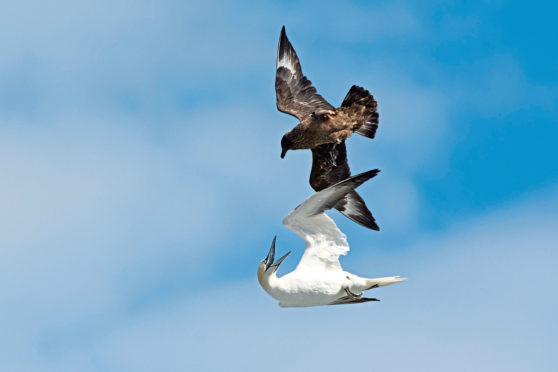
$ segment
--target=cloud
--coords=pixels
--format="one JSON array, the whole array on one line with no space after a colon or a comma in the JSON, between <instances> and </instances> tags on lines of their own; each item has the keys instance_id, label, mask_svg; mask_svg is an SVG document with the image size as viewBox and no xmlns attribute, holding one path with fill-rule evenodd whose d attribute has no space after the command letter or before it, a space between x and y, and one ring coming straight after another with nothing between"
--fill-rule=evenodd
<instances>
[{"instance_id":1,"label":"cloud","mask_svg":"<svg viewBox=\"0 0 558 372\"><path fill-rule=\"evenodd\" d=\"M453 227L451 232L428 236L397 255L368 254L363 261L363 249L354 248L351 256L360 256L360 272L374 260L372 274L402 274L410 277L408 282L379 290L380 303L370 305L304 309L282 309L258 287L255 280L226 285L201 293L189 293L183 299L132 317L97 341L91 350L109 369L136 370L171 369L175 366L205 370L223 369L280 371L288 368L299 370L314 368L329 371L372 365L376 368L403 371L491 370L504 368L510 371L520 371L531 368L550 372L557 361L551 346L556 327L553 318L558 306L555 283L552 279L557 253L553 248L558 238L555 228L558 218L555 207L558 193L554 192L549 208L540 207L550 199L541 197ZM55 367L65 366L64 356Z\"/></svg>"},{"instance_id":2,"label":"cloud","mask_svg":"<svg viewBox=\"0 0 558 372\"><path fill-rule=\"evenodd\" d=\"M532 107L553 110L552 88L531 84L523 67L508 54L468 59L456 67L439 56L444 43L483 34L482 17L441 17L441 27L433 27L430 14L400 2L383 5L303 5L294 12L291 4L255 4L214 1L196 4L171 1L158 4L102 1L88 4L28 1L9 4L0 15L0 70L5 78L0 83L0 276L3 364L5 370L98 370L209 369L226 368L278 370L313 363L323 369L342 369L359 361L375 368L415 370L482 369L550 369L549 342L553 329L548 311L556 309L549 263L556 261L548 242L556 242L554 213L544 208L552 191L542 190L540 199L484 217L481 207L439 233L426 228L425 212L443 214L430 200L425 200L424 174L450 173L454 136L471 115L490 117ZM354 173L378 167L384 172L360 190L384 230L375 235L331 212L348 236L354 250L342 263L360 273L409 275L409 283L379 291L380 306L290 311L279 310L250 277L274 233L279 233L280 247L303 247L299 238L280 226L281 218L312 192L306 181L310 167L310 153L299 151L279 160L279 137L297 121L274 109L273 68L279 25L285 24L309 77L330 102L339 103L353 82L370 89L380 103L381 124L374 142L355 136L348 141L350 163ZM522 359L504 352L522 349ZM337 356L324 361L324 351ZM295 264L294 256L281 269ZM440 190L453 184L440 182Z\"/></svg>"},{"instance_id":3,"label":"cloud","mask_svg":"<svg viewBox=\"0 0 558 372\"><path fill-rule=\"evenodd\" d=\"M176 148L157 145L140 133L110 126L83 116L38 126L5 126L1 128L0 171L4 177L0 187L0 203L3 207L0 213L0 278L2 317L10 323L10 327L31 329L28 337L61 323L76 324L105 311L110 318L129 301L137 287L144 283L158 279L158 268L182 263L180 270L187 270L192 274L201 269L190 262L219 238L220 222L212 217L218 214L213 190L198 179L181 177L191 172L176 155Z\"/></svg>"}]
</instances>

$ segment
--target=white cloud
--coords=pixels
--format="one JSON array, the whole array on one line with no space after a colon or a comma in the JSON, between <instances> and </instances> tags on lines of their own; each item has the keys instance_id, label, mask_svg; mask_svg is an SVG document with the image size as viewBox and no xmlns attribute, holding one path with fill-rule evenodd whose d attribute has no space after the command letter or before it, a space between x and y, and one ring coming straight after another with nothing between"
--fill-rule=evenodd
<instances>
[{"instance_id":1,"label":"white cloud","mask_svg":"<svg viewBox=\"0 0 558 372\"><path fill-rule=\"evenodd\" d=\"M552 279L554 263L558 257L554 248L558 239L555 227L558 220L556 213L539 212L539 202L514 207L454 227L454 232L426 238L422 243L408 248L395 259L393 255L376 260L376 268L391 259L390 267L409 277L409 282L380 290L377 294L384 301L371 305L306 309L280 309L257 285L256 281L214 289L204 294L194 294L180 302L143 316L114 334L99 346L102 354L119 368L126 370L151 370L158 366L163 369L178 365L199 370L231 369L236 370L306 370L311 368L329 371L367 366L398 371L496 370L519 371L533 368L539 371L551 371L557 359L550 347L556 330L553 319L558 306L555 283ZM354 249L351 255L364 255L362 250Z\"/></svg>"},{"instance_id":2,"label":"white cloud","mask_svg":"<svg viewBox=\"0 0 558 372\"><path fill-rule=\"evenodd\" d=\"M176 148L161 146L145 138L143 134L128 127L116 127L85 117L75 117L53 123L4 125L1 129L0 172L3 176L0 185L0 253L0 279L2 314L13 326L36 327L38 331L51 324L80 322L96 313L108 311L112 316L130 298L130 289L154 279L153 266L159 270L179 260L183 269L195 273L200 268L190 263L193 257L204 256L204 248L218 241L222 227L220 221L215 219L217 202L214 190L198 178L180 176L191 173L189 165L183 165Z\"/></svg>"},{"instance_id":3,"label":"white cloud","mask_svg":"<svg viewBox=\"0 0 558 372\"><path fill-rule=\"evenodd\" d=\"M354 173L378 167L384 172L361 192L385 230L416 234L421 198L413 177L444 158L453 105L460 100L446 93L462 89L464 100L479 88L457 78L453 88L447 75L426 83L393 62L394 54L353 58L345 40L402 43L430 38L426 25L403 4L388 5L361 17L361 7L348 5L333 16L328 6L295 13L278 5L255 5L240 21L233 14L238 4L117 3L100 2L82 5L68 1L55 4L40 2L12 3L0 16L1 69L6 77L0 87L0 175L0 293L0 313L6 324L0 343L6 357L2 370L101 370L206 369L277 370L314 363L326 369L344 369L353 363L376 369L423 370L471 370L507 368L545 370L552 362L545 340L551 340L553 328L541 329L556 307L550 263L556 258L548 243L555 241L556 214L541 214L541 202L456 226L449 234L431 236L396 253L385 247L360 248L358 244L377 244L380 234L372 238L338 215L356 246L344 262L364 274L370 271L410 276L411 282L378 292L385 301L375 306L287 311L278 309L253 281L213 288L216 270L236 268L237 277L266 253L254 248L273 227L282 232L281 245L301 240L280 229L280 219L311 192L307 182L311 159L308 151L290 152L285 160L279 159L279 137L297 121L273 110L273 63L277 26L286 21L290 36L303 57L303 67L324 96L341 98L353 82L371 89L380 103L381 127L374 142L355 136L349 140L349 159ZM486 105L471 105L482 113L510 110L526 96L511 92L529 86L517 65L496 59L495 68L508 67L495 75L490 61L471 67L484 73ZM308 13L331 29L315 28L308 34ZM488 103L490 97L501 93L496 86L512 87L498 100ZM506 353L521 349L523 360ZM472 32L466 19L459 32ZM251 83L266 74L270 79L264 83ZM267 93L267 109L258 100ZM187 291L188 299L176 299Z\"/></svg>"},{"instance_id":4,"label":"white cloud","mask_svg":"<svg viewBox=\"0 0 558 372\"><path fill-rule=\"evenodd\" d=\"M555 248L558 237L555 227L557 222L558 190L531 197L524 202L455 226L449 232L426 236L395 254L355 247L349 256L356 259L344 264L349 270L369 275L400 274L410 277L408 282L379 290L375 294L383 300L374 304L304 309L282 309L259 288L255 280L185 294L183 298L140 312L124 312L114 318L101 320L97 333L87 329L83 335L76 334L81 327L79 323L59 322L39 333L28 371L37 363L44 370L70 370L91 362L105 370L124 370L145 371L181 368L201 370L305 370L312 368L326 371L369 366L396 371L498 370L521 371L532 368L538 371L551 371L557 360L552 345L557 328L553 319L558 307L553 265L558 258ZM17 338L20 347L30 347L29 340ZM73 346L74 338L85 336L88 340ZM49 347L40 346L42 337Z\"/></svg>"}]
</instances>

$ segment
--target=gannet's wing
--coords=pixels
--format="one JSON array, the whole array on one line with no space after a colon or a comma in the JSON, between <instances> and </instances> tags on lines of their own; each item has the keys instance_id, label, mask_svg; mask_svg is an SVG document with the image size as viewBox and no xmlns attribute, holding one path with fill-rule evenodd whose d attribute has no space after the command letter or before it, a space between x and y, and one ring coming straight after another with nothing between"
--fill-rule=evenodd
<instances>
[{"instance_id":1,"label":"gannet's wing","mask_svg":"<svg viewBox=\"0 0 558 372\"><path fill-rule=\"evenodd\" d=\"M277 107L279 111L292 115L301 120L314 112L317 114L334 109L322 96L318 94L316 89L308 79L303 75L298 57L294 49L286 36L285 27L283 26L281 32L278 47L276 67L276 78L275 83Z\"/></svg>"},{"instance_id":2,"label":"gannet's wing","mask_svg":"<svg viewBox=\"0 0 558 372\"><path fill-rule=\"evenodd\" d=\"M377 174L379 170L375 169L349 178L314 194L297 207L283 220L283 224L302 237L306 242L306 248L302 258L297 268L323 268L331 270L342 270L339 261L339 256L347 253L349 249L345 234L341 232L332 219L323 212L332 208L349 193L357 187Z\"/></svg>"},{"instance_id":3,"label":"gannet's wing","mask_svg":"<svg viewBox=\"0 0 558 372\"><path fill-rule=\"evenodd\" d=\"M310 184L314 190L321 191L327 187L346 179L350 176L350 170L347 159L347 152L345 144L345 139L340 144L322 144L312 149L312 167L310 177ZM356 191L351 191L341 200L335 206L336 209L355 222L365 227L375 230L380 230L375 221L375 219L363 200Z\"/></svg>"}]
</instances>

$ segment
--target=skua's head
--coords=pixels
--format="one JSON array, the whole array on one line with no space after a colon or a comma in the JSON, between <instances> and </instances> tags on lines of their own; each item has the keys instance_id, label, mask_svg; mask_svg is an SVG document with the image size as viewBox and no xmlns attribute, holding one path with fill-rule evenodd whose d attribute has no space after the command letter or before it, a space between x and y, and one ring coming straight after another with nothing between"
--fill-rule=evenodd
<instances>
[{"instance_id":1,"label":"skua's head","mask_svg":"<svg viewBox=\"0 0 558 372\"><path fill-rule=\"evenodd\" d=\"M306 136L304 131L297 126L285 133L281 141L281 145L282 149L281 158L285 158L284 157L288 150L294 150L307 148L307 141Z\"/></svg>"},{"instance_id":2,"label":"skua's head","mask_svg":"<svg viewBox=\"0 0 558 372\"><path fill-rule=\"evenodd\" d=\"M282 160L285 156L288 150L292 148L293 140L292 142L291 136L291 132L289 131L282 137L281 142L281 146L282 150L281 155Z\"/></svg>"},{"instance_id":3,"label":"skua's head","mask_svg":"<svg viewBox=\"0 0 558 372\"><path fill-rule=\"evenodd\" d=\"M262 260L258 267L258 280L262 283L263 278L270 275L275 273L280 265L284 260L292 251L290 251L276 261L274 259L275 251L276 235L273 239L268 255Z\"/></svg>"}]
</instances>

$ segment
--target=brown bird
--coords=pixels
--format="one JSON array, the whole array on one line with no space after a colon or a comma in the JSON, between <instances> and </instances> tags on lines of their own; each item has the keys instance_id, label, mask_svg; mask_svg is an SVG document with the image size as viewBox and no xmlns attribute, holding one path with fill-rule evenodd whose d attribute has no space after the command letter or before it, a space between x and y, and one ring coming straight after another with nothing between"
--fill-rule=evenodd
<instances>
[{"instance_id":1,"label":"brown bird","mask_svg":"<svg viewBox=\"0 0 558 372\"><path fill-rule=\"evenodd\" d=\"M311 149L313 157L310 184L314 190L319 191L351 176L347 160L345 141L353 132L369 138L374 138L378 123L377 103L368 91L358 86L352 86L339 108L335 108L322 97L303 74L297 54L286 36L284 25L279 40L275 82L277 105L278 110L296 117L301 122L284 135L281 141L281 158L283 158L288 150L303 149ZM379 230L374 218L362 199L355 191L351 191L347 196L336 204L335 208L352 220L368 228Z\"/></svg>"}]
</instances>

